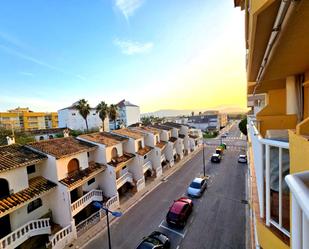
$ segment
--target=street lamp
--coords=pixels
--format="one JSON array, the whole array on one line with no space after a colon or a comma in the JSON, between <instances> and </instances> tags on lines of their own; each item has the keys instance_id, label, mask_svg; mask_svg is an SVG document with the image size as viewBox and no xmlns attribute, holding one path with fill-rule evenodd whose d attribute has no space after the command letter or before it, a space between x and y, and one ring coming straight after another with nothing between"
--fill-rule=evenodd
<instances>
[{"instance_id":1,"label":"street lamp","mask_svg":"<svg viewBox=\"0 0 309 249\"><path fill-rule=\"evenodd\" d=\"M120 212L114 211L114 212L109 210L108 208L104 207L103 206L100 202L94 202L94 206L96 207L104 210L106 214L107 222L108 237L108 241L109 249L111 249L111 238L110 234L109 217L109 213L111 213L114 217L118 217L122 216L122 213Z\"/></svg>"},{"instance_id":2,"label":"street lamp","mask_svg":"<svg viewBox=\"0 0 309 249\"><path fill-rule=\"evenodd\" d=\"M204 149L205 145L204 147L205 143L204 138L203 139L203 174L205 178L206 174L206 170L205 166L206 168L205 163L205 154Z\"/></svg>"}]
</instances>

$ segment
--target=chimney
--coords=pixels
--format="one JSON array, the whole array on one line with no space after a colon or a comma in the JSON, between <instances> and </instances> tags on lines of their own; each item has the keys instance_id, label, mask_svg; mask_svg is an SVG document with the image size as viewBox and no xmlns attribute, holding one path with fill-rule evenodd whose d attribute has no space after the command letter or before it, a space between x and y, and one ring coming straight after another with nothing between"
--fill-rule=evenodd
<instances>
[{"instance_id":1,"label":"chimney","mask_svg":"<svg viewBox=\"0 0 309 249\"><path fill-rule=\"evenodd\" d=\"M70 133L69 129L64 129L63 132L64 137L69 137L69 133Z\"/></svg>"},{"instance_id":2,"label":"chimney","mask_svg":"<svg viewBox=\"0 0 309 249\"><path fill-rule=\"evenodd\" d=\"M8 136L5 138L7 139L7 143L8 145L15 144L15 138L13 135L12 137Z\"/></svg>"}]
</instances>

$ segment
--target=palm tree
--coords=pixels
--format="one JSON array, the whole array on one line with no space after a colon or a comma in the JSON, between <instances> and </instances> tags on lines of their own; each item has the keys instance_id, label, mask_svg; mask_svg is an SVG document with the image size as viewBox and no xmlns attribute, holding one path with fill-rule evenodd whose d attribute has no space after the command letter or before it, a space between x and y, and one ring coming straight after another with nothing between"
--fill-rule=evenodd
<instances>
[{"instance_id":1,"label":"palm tree","mask_svg":"<svg viewBox=\"0 0 309 249\"><path fill-rule=\"evenodd\" d=\"M102 101L97 105L96 109L96 113L99 113L99 116L102 121L103 132L104 130L105 132L104 121L107 118L109 111L108 105L103 101Z\"/></svg>"},{"instance_id":2,"label":"palm tree","mask_svg":"<svg viewBox=\"0 0 309 249\"><path fill-rule=\"evenodd\" d=\"M118 109L117 105L111 104L109 108L107 109L109 110L108 113L111 120L114 121L114 129L116 129L116 119L118 115Z\"/></svg>"},{"instance_id":3,"label":"palm tree","mask_svg":"<svg viewBox=\"0 0 309 249\"><path fill-rule=\"evenodd\" d=\"M90 114L90 109L91 109L89 104L87 100L83 99L80 99L74 106L79 112L82 117L84 118L86 125L87 132L89 131L88 126L87 116Z\"/></svg>"}]
</instances>

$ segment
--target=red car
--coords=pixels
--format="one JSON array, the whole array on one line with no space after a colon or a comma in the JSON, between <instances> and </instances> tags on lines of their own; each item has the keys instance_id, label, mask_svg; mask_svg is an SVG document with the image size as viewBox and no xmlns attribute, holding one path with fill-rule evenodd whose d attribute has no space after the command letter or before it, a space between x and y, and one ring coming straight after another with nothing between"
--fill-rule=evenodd
<instances>
[{"instance_id":1,"label":"red car","mask_svg":"<svg viewBox=\"0 0 309 249\"><path fill-rule=\"evenodd\" d=\"M166 220L168 224L173 226L184 227L186 224L186 222L191 213L193 209L193 204L192 200L186 197L182 197L175 201L174 201L173 205L170 208L168 214L167 212Z\"/></svg>"}]
</instances>

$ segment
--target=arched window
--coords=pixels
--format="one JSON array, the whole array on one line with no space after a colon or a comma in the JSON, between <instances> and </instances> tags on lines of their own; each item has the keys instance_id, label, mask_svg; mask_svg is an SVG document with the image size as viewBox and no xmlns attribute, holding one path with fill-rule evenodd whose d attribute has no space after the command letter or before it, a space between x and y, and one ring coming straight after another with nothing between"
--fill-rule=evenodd
<instances>
[{"instance_id":1,"label":"arched window","mask_svg":"<svg viewBox=\"0 0 309 249\"><path fill-rule=\"evenodd\" d=\"M42 200L39 198L29 203L27 207L27 212L29 213L33 211L42 206Z\"/></svg>"},{"instance_id":2,"label":"arched window","mask_svg":"<svg viewBox=\"0 0 309 249\"><path fill-rule=\"evenodd\" d=\"M7 180L6 179L0 178L0 199L6 197L10 195L9 184Z\"/></svg>"},{"instance_id":3,"label":"arched window","mask_svg":"<svg viewBox=\"0 0 309 249\"><path fill-rule=\"evenodd\" d=\"M53 139L54 138L53 135L49 135L49 139Z\"/></svg>"},{"instance_id":4,"label":"arched window","mask_svg":"<svg viewBox=\"0 0 309 249\"><path fill-rule=\"evenodd\" d=\"M118 157L118 153L117 148L114 147L112 150L111 155L112 155L112 159L114 159Z\"/></svg>"},{"instance_id":5,"label":"arched window","mask_svg":"<svg viewBox=\"0 0 309 249\"><path fill-rule=\"evenodd\" d=\"M45 137L41 136L40 135L39 140L44 140L44 138Z\"/></svg>"},{"instance_id":6,"label":"arched window","mask_svg":"<svg viewBox=\"0 0 309 249\"><path fill-rule=\"evenodd\" d=\"M79 170L79 162L78 160L74 158L75 159L71 159L68 164L67 167L68 174L71 174Z\"/></svg>"}]
</instances>

